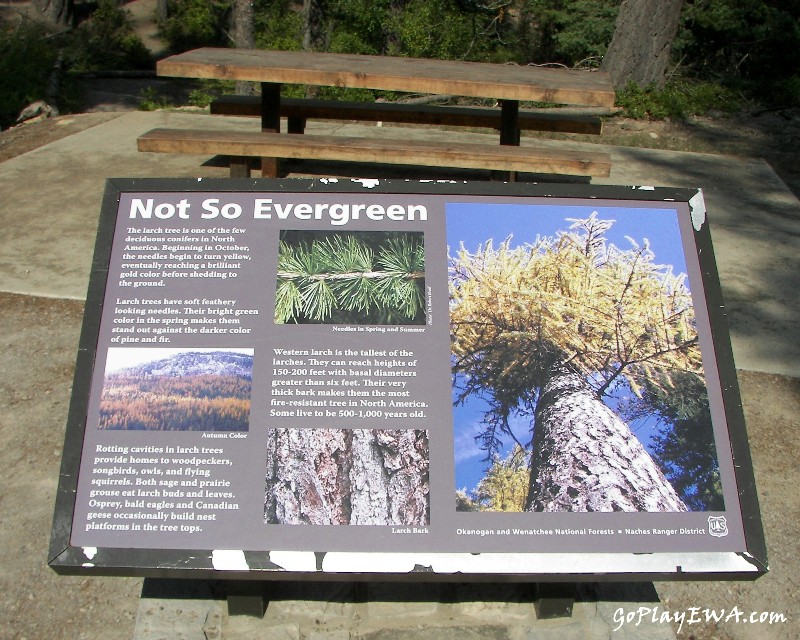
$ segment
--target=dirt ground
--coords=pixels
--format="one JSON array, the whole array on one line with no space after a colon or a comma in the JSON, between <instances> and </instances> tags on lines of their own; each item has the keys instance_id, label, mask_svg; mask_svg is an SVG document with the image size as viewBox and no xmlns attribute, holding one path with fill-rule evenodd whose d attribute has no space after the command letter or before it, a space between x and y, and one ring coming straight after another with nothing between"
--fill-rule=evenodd
<instances>
[{"instance_id":1,"label":"dirt ground","mask_svg":"<svg viewBox=\"0 0 800 640\"><path fill-rule=\"evenodd\" d=\"M0 321L4 329L1 340L3 357L0 361L0 431L3 443L0 453L2 487L0 502L3 524L0 528L0 608L5 614L0 628L0 639L9 640L128 638L132 637L142 580L127 578L58 577L47 565L47 553L63 440L83 307L83 302L38 298L0 293ZM24 431L17 425L30 425Z\"/></svg>"}]
</instances>

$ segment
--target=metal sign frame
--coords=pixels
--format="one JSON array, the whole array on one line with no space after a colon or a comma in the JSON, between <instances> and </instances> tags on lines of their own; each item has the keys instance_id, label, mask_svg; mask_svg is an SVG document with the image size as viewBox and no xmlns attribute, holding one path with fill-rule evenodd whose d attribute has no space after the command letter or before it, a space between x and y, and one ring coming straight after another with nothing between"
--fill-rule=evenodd
<instances>
[{"instance_id":1,"label":"metal sign frame","mask_svg":"<svg viewBox=\"0 0 800 640\"><path fill-rule=\"evenodd\" d=\"M110 179L103 201L78 353L50 545L49 564L57 573L264 580L304 579L589 581L671 579L754 579L767 571L767 559L746 431L705 206L699 190L672 188L357 180L261 180ZM448 222L470 215L461 226L469 236L483 220L498 221L492 237L497 248L504 228L496 216L512 210L529 211L527 235L547 235L552 228L538 225L540 209L575 221L588 213L666 217L673 231L659 233L683 254L699 333L725 503L724 510L677 513L458 513L453 497L455 465L453 429L436 426L452 421L452 392L437 393L450 372L447 265ZM263 430L287 438L306 435L324 423L336 435L420 436L429 450L428 502L411 515L360 526L353 517L342 526L298 524L287 515L269 515L263 505L287 467L264 479L264 469L254 476L242 470L265 458ZM226 434L222 448L200 447L199 434L132 431L118 426L103 431L96 425L106 363L135 349L221 347L228 355L250 344L253 387L247 399L250 415L243 444ZM424 236L425 282L417 320L366 319L324 322L308 318L290 327L273 324L275 277L263 275L276 267L278 241L290 244L295 230L298 246L315 238L357 240L374 231L412 240ZM385 427L365 419L384 410L345 414L318 392L301 390L301 382L275 367L273 332L285 337L286 353L297 353L304 343L341 354L347 345L365 346L367 371L343 373L401 381L412 374L404 412L385 417ZM199 485L187 476L153 490L158 503L137 502L135 484L119 497L132 478L146 488L143 472L180 474L189 460L207 476L206 488L232 484L232 490L209 493L217 503L176 502ZM177 324L212 312L209 305L190 305L188 298L206 292L215 314L228 303L231 327L249 327L247 340L228 331L218 318L210 321L223 337L213 339L178 328L169 335L167 317ZM195 458L134 458L127 445L156 442ZM301 394L316 399L320 412L267 409L288 406L269 384L283 375L292 407L302 407ZM320 356L323 383L337 386L339 373ZM408 344L407 359L385 360L380 345L396 355ZM219 521L208 538L195 517ZM142 300L158 292L155 316ZM194 521L194 526L178 529L178 517ZM229 464L231 471L219 471L215 464ZM215 246L228 247L226 259ZM192 543L198 537L213 544Z\"/></svg>"}]
</instances>

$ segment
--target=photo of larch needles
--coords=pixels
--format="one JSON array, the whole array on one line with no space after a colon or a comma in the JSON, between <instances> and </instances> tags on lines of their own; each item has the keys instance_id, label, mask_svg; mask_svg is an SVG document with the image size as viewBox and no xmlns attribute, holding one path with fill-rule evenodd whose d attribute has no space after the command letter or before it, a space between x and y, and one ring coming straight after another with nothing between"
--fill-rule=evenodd
<instances>
[{"instance_id":1,"label":"photo of larch needles","mask_svg":"<svg viewBox=\"0 0 800 640\"><path fill-rule=\"evenodd\" d=\"M425 264L423 234L419 232L352 232L338 233L290 230L281 232L278 261L275 309L275 323L280 324L424 324L426 320L424 302L425 280Z\"/></svg>"}]
</instances>

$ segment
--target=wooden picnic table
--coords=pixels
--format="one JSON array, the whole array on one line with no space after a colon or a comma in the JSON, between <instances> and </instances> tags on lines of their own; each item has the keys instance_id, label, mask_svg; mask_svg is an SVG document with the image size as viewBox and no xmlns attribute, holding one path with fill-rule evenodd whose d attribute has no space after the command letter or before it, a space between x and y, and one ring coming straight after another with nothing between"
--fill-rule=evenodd
<instances>
[{"instance_id":1,"label":"wooden picnic table","mask_svg":"<svg viewBox=\"0 0 800 640\"><path fill-rule=\"evenodd\" d=\"M158 76L261 82L261 132L280 133L281 87L285 83L319 86L328 86L495 99L500 102L500 144L505 145L520 145L519 102L531 101L573 105L608 107L614 106L614 91L607 73L519 65L312 52L209 48L202 48L168 57L156 63ZM264 175L277 175L277 160L267 158L261 169Z\"/></svg>"},{"instance_id":2,"label":"wooden picnic table","mask_svg":"<svg viewBox=\"0 0 800 640\"><path fill-rule=\"evenodd\" d=\"M161 76L225 79L273 83L288 83L452 95L520 101L535 101L564 104L614 107L614 92L607 73L532 66L347 54L237 49L202 48L165 58L157 63L157 73Z\"/></svg>"}]
</instances>

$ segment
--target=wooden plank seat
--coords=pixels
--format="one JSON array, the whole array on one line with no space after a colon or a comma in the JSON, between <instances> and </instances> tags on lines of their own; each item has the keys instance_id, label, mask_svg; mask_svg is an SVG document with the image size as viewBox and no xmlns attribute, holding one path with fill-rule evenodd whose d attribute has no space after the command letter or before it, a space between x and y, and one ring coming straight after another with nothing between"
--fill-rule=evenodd
<instances>
[{"instance_id":1,"label":"wooden plank seat","mask_svg":"<svg viewBox=\"0 0 800 640\"><path fill-rule=\"evenodd\" d=\"M377 122L478 127L501 129L501 114L499 109L392 103L376 103L282 98L280 104L280 116L288 118L288 129L290 133L303 133L307 119L351 120ZM554 109L552 113L520 111L518 117L518 125L521 130L526 130L600 135L602 131L602 120L596 116L581 114L559 113L560 109ZM211 102L210 113L216 115L261 117L261 101L259 96L225 95Z\"/></svg>"},{"instance_id":2,"label":"wooden plank seat","mask_svg":"<svg viewBox=\"0 0 800 640\"><path fill-rule=\"evenodd\" d=\"M500 171L581 176L606 176L610 174L611 160L608 154L527 146L491 145L377 138L306 135L293 135L269 132L255 132L159 128L151 130L138 138L138 151L151 152L231 156L231 175L242 176L242 159L249 157L348 161L494 170Z\"/></svg>"}]
</instances>

